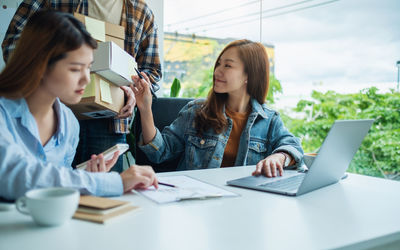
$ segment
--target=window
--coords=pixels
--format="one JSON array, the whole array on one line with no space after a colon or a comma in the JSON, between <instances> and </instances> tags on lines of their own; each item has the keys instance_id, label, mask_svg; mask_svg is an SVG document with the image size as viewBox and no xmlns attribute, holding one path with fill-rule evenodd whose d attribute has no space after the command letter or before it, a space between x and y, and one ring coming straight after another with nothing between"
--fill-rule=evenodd
<instances>
[{"instance_id":1,"label":"window","mask_svg":"<svg viewBox=\"0 0 400 250\"><path fill-rule=\"evenodd\" d=\"M396 0L302 0L252 0L187 1L179 0L166 0L164 4L164 95L168 95L170 85L175 77L181 80L182 86L181 96L195 97L204 96L211 85L212 69L217 55L229 41L245 38L263 43L271 59L271 71L278 87L272 90L275 102L267 102L273 108L280 111L289 129L303 140L303 146L307 152L316 152L334 120L372 118L377 120L350 166L350 171L396 179L400 174L400 157L398 153L400 146L400 118L399 114L400 106L398 84L398 69L395 62L400 61L400 2Z\"/></svg>"}]
</instances>

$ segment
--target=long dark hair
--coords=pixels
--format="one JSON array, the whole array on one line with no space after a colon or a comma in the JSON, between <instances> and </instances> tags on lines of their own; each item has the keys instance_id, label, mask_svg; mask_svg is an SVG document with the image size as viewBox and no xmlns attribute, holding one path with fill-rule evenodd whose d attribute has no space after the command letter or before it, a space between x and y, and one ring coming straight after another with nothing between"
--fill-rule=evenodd
<instances>
[{"instance_id":1,"label":"long dark hair","mask_svg":"<svg viewBox=\"0 0 400 250\"><path fill-rule=\"evenodd\" d=\"M250 96L252 98L256 99L260 104L264 103L268 92L269 84L269 65L268 56L264 47L261 43L251 41L243 39L244 40L237 40L230 43L224 48L218 57L214 67L213 86L215 82L215 70L222 54L227 50L234 47L238 50L240 59L244 64L244 72L248 75L247 84L247 92ZM207 129L213 128L216 133L220 133L227 127L228 123L222 111L225 104L228 98L228 93L215 93L213 89L211 89L206 100L202 106L197 112L195 118L195 125L197 130L200 135L204 133Z\"/></svg>"},{"instance_id":2,"label":"long dark hair","mask_svg":"<svg viewBox=\"0 0 400 250\"><path fill-rule=\"evenodd\" d=\"M0 75L0 95L9 98L17 98L26 97L33 93L39 86L42 78L48 68L52 67L56 62L66 57L67 52L79 49L84 43L93 49L97 48L97 43L86 30L82 23L76 19L71 14L50 10L43 10L35 13L30 17L22 32L15 49L4 69Z\"/></svg>"}]
</instances>

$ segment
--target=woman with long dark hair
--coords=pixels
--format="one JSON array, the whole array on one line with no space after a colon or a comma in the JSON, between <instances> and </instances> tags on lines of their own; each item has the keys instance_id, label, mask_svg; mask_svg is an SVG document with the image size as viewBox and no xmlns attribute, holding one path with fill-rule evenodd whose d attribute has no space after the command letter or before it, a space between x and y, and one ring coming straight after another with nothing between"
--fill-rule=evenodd
<instances>
[{"instance_id":1,"label":"woman with long dark hair","mask_svg":"<svg viewBox=\"0 0 400 250\"><path fill-rule=\"evenodd\" d=\"M115 172L107 173L117 160L118 155L116 153L111 161L105 162L102 155L92 157L89 163L88 171L74 170L71 165L79 139L79 125L72 111L62 103L74 104L79 102L90 79L90 69L93 59L93 51L97 46L96 42L85 29L82 24L70 14L48 10L37 12L31 16L23 31L13 54L0 76L0 197L8 199L15 199L22 195L28 190L35 188L59 186L79 189L84 194L91 194L103 196L120 195L125 191L129 191L133 188L143 188L153 185L157 186L157 181L153 170L149 167L143 167L133 166L121 174Z\"/></svg>"},{"instance_id":2,"label":"woman with long dark hair","mask_svg":"<svg viewBox=\"0 0 400 250\"><path fill-rule=\"evenodd\" d=\"M152 161L159 163L183 155L178 166L178 170L213 168L250 165L257 165L254 175L263 174L270 177L281 175L284 167L293 166L299 166L302 161L303 152L299 140L286 129L278 113L268 108L265 102L268 90L269 67L267 54L262 44L246 40L237 40L227 45L220 54L214 67L213 86L206 100L196 100L186 105L181 111L177 119L161 133L155 128L151 108L152 101L149 89L149 80L144 74L141 80L137 76L133 77L135 85L131 87L135 94L141 117L142 135L140 147Z\"/></svg>"}]
</instances>

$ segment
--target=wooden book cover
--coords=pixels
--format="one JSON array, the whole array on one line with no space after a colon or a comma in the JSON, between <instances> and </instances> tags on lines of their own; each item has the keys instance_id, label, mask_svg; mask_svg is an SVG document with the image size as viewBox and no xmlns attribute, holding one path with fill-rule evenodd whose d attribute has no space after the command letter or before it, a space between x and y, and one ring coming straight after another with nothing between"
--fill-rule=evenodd
<instances>
[{"instance_id":1,"label":"wooden book cover","mask_svg":"<svg viewBox=\"0 0 400 250\"><path fill-rule=\"evenodd\" d=\"M126 213L139 208L139 207L132 206L128 205L130 206L124 206L124 208L107 214L95 214L85 213L77 211L74 215L73 218L78 219L85 220L89 221L103 224L108 220L115 217Z\"/></svg>"},{"instance_id":2,"label":"wooden book cover","mask_svg":"<svg viewBox=\"0 0 400 250\"><path fill-rule=\"evenodd\" d=\"M108 209L112 208L126 204L130 204L128 203L130 202L117 200L101 197L92 196L88 195L86 195L80 197L79 205L82 206L89 207L97 209Z\"/></svg>"},{"instance_id":3,"label":"wooden book cover","mask_svg":"<svg viewBox=\"0 0 400 250\"><path fill-rule=\"evenodd\" d=\"M107 198L91 196L81 196L78 209L74 215L73 218L79 219L86 220L99 223L103 223L107 220L117 216L121 215L138 208L130 205L130 202L125 201L115 200Z\"/></svg>"}]
</instances>

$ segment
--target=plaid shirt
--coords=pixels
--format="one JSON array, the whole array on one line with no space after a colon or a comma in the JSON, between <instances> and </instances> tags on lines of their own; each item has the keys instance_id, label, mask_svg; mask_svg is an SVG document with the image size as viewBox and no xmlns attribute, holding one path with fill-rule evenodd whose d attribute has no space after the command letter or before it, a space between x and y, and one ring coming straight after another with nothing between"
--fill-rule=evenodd
<instances>
[{"instance_id":1,"label":"plaid shirt","mask_svg":"<svg viewBox=\"0 0 400 250\"><path fill-rule=\"evenodd\" d=\"M123 7L121 21L120 25L125 26L125 50L134 57L138 65L140 71L146 72L149 76L152 82L155 83L159 81L161 77L161 65L158 50L157 25L154 22L154 16L151 10L143 0L125 0ZM59 11L72 13L77 12L88 16L88 0L24 0L18 8L9 26L2 45L4 61L6 62L14 49L22 30L26 23L28 18L35 12L41 9L48 8L54 9ZM124 126L130 122L126 119L114 119L114 131L117 133L129 133L129 126Z\"/></svg>"}]
</instances>

